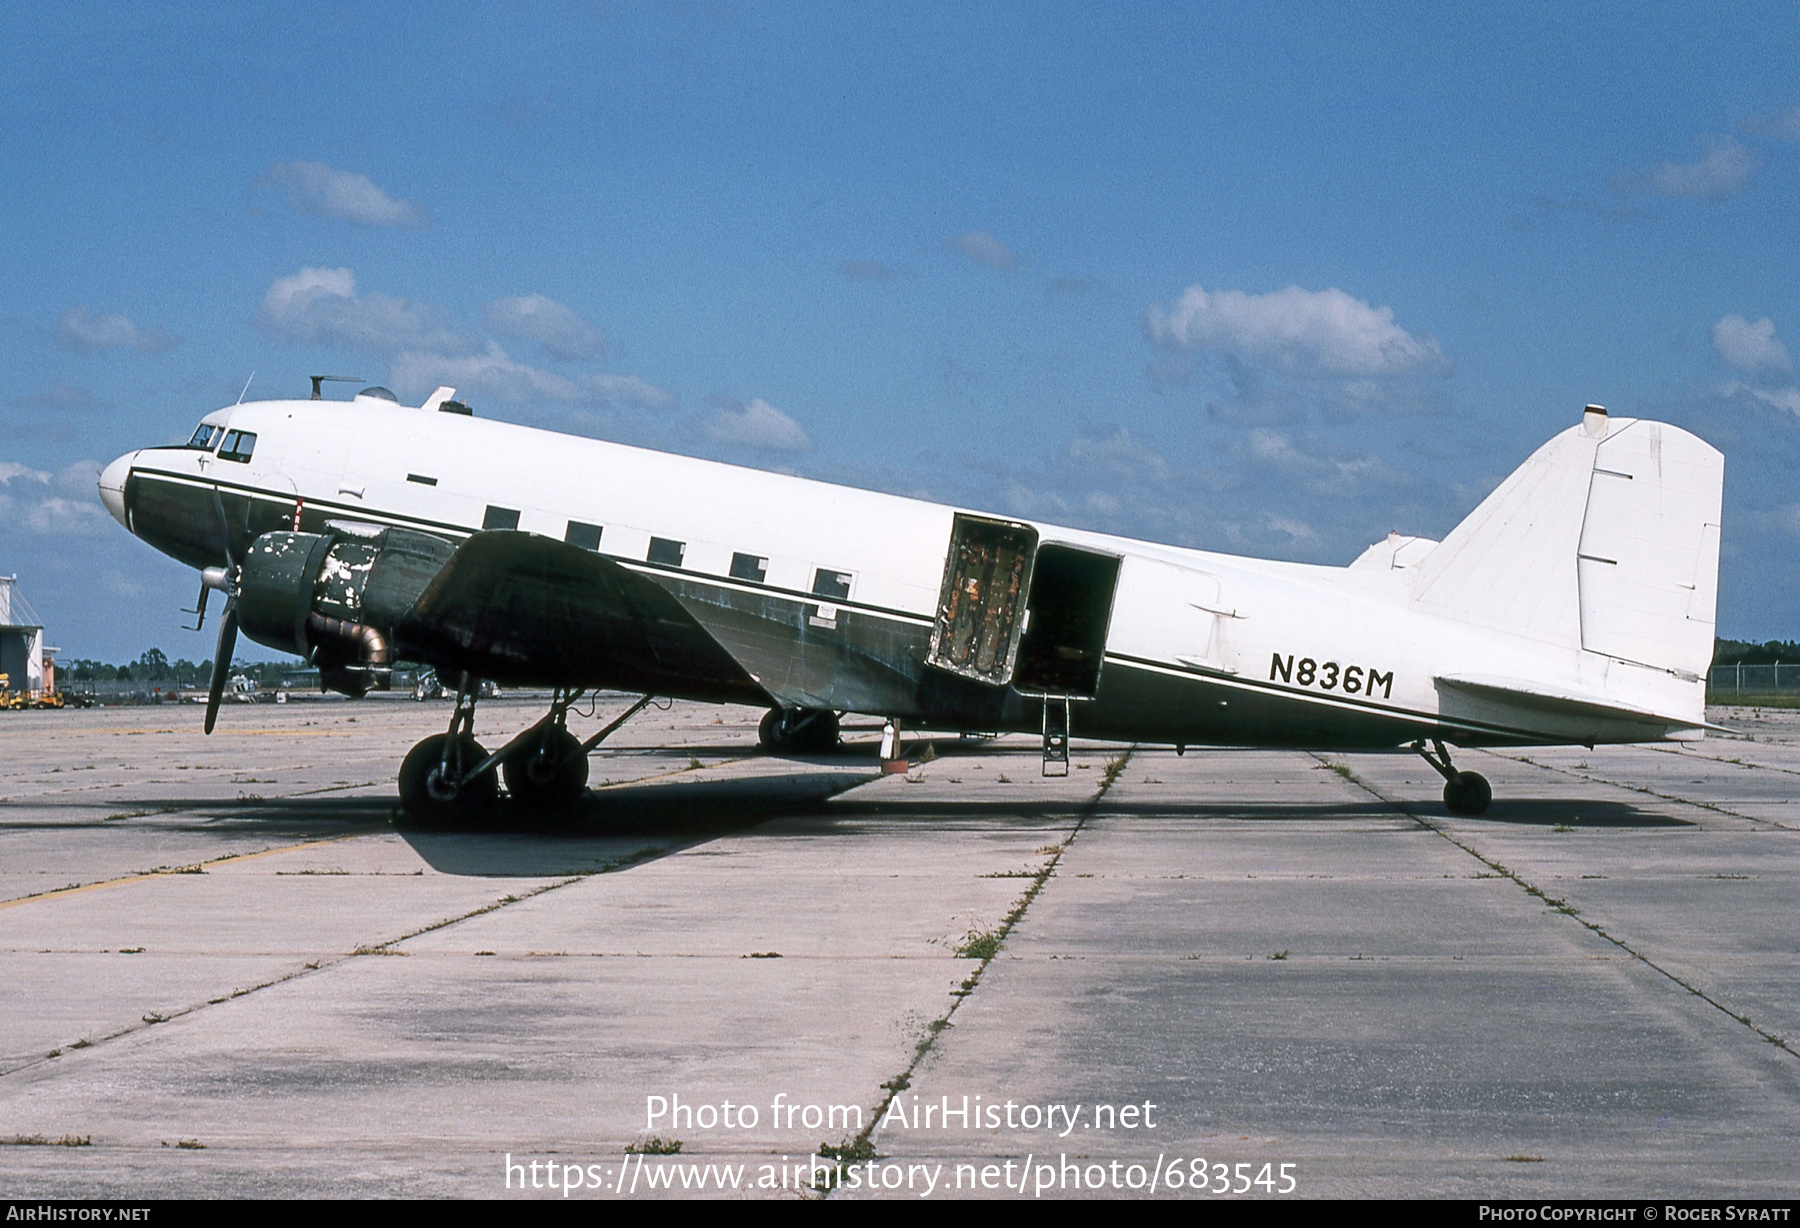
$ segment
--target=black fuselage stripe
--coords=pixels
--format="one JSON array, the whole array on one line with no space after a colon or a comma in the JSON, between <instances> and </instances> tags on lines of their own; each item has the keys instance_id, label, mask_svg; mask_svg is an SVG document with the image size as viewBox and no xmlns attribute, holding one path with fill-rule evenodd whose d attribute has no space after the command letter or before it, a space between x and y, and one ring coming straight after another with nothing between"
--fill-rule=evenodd
<instances>
[{"instance_id":1,"label":"black fuselage stripe","mask_svg":"<svg viewBox=\"0 0 1800 1228\"><path fill-rule=\"evenodd\" d=\"M279 502L299 502L308 508L345 512L348 518L406 528L425 528L466 537L482 530L328 499L311 499L293 492L274 491L245 484L145 468L134 468L133 473L169 479L179 484L202 488L217 487L248 496ZM824 597L799 590L696 571L598 551L594 552L634 571L655 571L739 591L789 596L803 603L824 604L928 626L933 619L914 612L852 600Z\"/></svg>"},{"instance_id":2,"label":"black fuselage stripe","mask_svg":"<svg viewBox=\"0 0 1800 1228\"><path fill-rule=\"evenodd\" d=\"M1286 700L1348 713L1372 713L1417 724L1454 728L1515 738L1541 738L1543 731L1518 728L1494 723L1429 713L1397 705L1354 701L1282 687L1258 679L1199 672L1126 654L1108 653L1106 659L1131 667L1144 668L1193 681L1259 692ZM1666 726L1669 722L1650 720L1633 723ZM1622 717L1601 719L1630 721L1634 718Z\"/></svg>"}]
</instances>

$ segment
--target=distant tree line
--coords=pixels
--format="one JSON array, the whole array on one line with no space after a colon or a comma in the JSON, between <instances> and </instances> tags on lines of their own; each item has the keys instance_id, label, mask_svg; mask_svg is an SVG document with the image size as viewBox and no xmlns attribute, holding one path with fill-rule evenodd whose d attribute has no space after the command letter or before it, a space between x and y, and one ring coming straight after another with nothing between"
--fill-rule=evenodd
<instances>
[{"instance_id":1,"label":"distant tree line","mask_svg":"<svg viewBox=\"0 0 1800 1228\"><path fill-rule=\"evenodd\" d=\"M1800 642L1775 640L1759 644L1720 638L1716 640L1715 653L1713 661L1714 666L1744 664L1800 664Z\"/></svg>"},{"instance_id":2,"label":"distant tree line","mask_svg":"<svg viewBox=\"0 0 1800 1228\"><path fill-rule=\"evenodd\" d=\"M78 658L59 661L57 665L59 686L78 685L85 682L139 682L168 689L199 689L210 685L213 664L209 659L197 663L182 659L170 661L160 649L150 648L135 661L116 665L92 659ZM249 662L233 661L232 674L241 674L263 686L278 685L283 672L304 667L304 662Z\"/></svg>"}]
</instances>

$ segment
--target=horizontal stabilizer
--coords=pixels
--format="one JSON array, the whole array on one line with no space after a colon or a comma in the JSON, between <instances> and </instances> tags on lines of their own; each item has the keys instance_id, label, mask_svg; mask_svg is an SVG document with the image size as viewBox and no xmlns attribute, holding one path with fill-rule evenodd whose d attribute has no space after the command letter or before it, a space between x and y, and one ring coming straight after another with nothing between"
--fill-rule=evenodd
<instances>
[{"instance_id":1,"label":"horizontal stabilizer","mask_svg":"<svg viewBox=\"0 0 1800 1228\"><path fill-rule=\"evenodd\" d=\"M1612 696L1571 687L1512 678L1461 675L1436 677L1435 682L1441 687L1450 687L1487 699L1531 709L1572 716L1595 717L1664 725L1675 728L1699 729L1732 734L1731 729L1688 717L1673 716L1622 703Z\"/></svg>"}]
</instances>

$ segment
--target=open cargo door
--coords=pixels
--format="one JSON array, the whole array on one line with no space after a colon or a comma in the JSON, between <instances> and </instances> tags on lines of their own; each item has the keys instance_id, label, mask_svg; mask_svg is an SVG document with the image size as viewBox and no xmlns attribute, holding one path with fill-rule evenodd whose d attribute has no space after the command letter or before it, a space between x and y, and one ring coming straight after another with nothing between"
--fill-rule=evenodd
<instances>
[{"instance_id":1,"label":"open cargo door","mask_svg":"<svg viewBox=\"0 0 1800 1228\"><path fill-rule=\"evenodd\" d=\"M929 665L993 686L1004 686L1013 679L1038 536L1036 530L1027 524L956 514L950 548L927 660Z\"/></svg>"}]
</instances>

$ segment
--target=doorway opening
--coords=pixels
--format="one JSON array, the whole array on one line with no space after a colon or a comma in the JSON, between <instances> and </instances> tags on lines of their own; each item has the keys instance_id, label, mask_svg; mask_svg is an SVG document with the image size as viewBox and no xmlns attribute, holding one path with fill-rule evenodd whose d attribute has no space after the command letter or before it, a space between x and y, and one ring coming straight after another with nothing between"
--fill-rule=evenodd
<instances>
[{"instance_id":1,"label":"doorway opening","mask_svg":"<svg viewBox=\"0 0 1800 1228\"><path fill-rule=\"evenodd\" d=\"M1029 591L1027 625L1018 650L1012 685L1022 694L1087 699L1096 697L1121 561L1119 557L1060 544L1045 544L1038 548Z\"/></svg>"}]
</instances>

